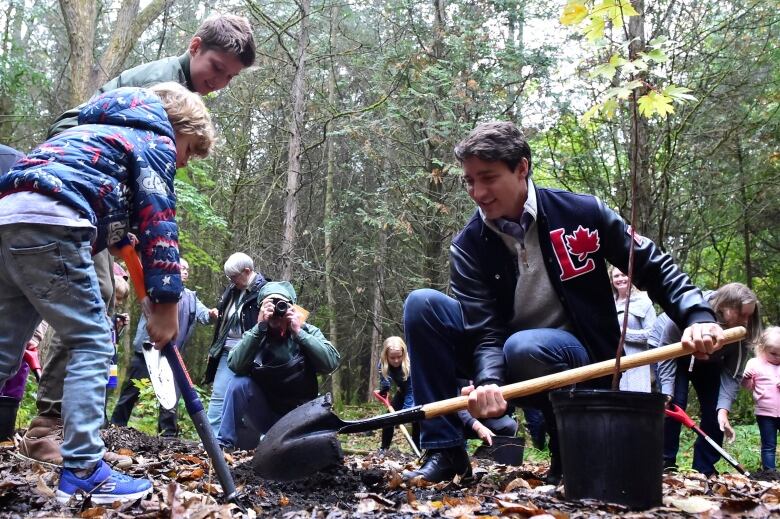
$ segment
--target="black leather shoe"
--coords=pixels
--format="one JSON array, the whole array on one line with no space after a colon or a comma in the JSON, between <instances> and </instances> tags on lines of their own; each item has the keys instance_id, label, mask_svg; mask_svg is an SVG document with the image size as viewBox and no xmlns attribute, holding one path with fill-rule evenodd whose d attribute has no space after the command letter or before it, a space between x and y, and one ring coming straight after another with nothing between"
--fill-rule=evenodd
<instances>
[{"instance_id":1,"label":"black leather shoe","mask_svg":"<svg viewBox=\"0 0 780 519\"><path fill-rule=\"evenodd\" d=\"M472 476L470 460L465 448L461 447L443 449L432 449L428 450L423 458L423 464L419 469L412 471L404 471L403 478L408 480L419 477L429 482L434 483L451 480L457 475L464 479Z\"/></svg>"}]
</instances>

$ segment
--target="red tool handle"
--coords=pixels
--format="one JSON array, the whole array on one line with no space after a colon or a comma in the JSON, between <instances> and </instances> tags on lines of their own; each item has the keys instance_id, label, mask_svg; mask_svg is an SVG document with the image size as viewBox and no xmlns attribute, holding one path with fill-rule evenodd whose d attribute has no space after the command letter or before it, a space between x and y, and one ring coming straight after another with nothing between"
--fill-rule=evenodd
<instances>
[{"instance_id":1,"label":"red tool handle","mask_svg":"<svg viewBox=\"0 0 780 519\"><path fill-rule=\"evenodd\" d=\"M380 392L381 391L375 390L373 393L374 397L378 400L385 405L385 407L389 408L393 407L391 405L388 397L383 397Z\"/></svg>"},{"instance_id":2,"label":"red tool handle","mask_svg":"<svg viewBox=\"0 0 780 519\"><path fill-rule=\"evenodd\" d=\"M30 369L33 373L37 381L39 381L42 373L42 369L39 358L39 354L37 350L32 350L26 349L23 356L24 360L28 365Z\"/></svg>"},{"instance_id":3,"label":"red tool handle","mask_svg":"<svg viewBox=\"0 0 780 519\"><path fill-rule=\"evenodd\" d=\"M120 254L125 263L127 269L136 295L139 302L147 297L142 266L137 254L133 247L128 240L118 243L120 247Z\"/></svg>"},{"instance_id":4,"label":"red tool handle","mask_svg":"<svg viewBox=\"0 0 780 519\"><path fill-rule=\"evenodd\" d=\"M696 425L694 421L688 416L684 410L675 404L670 403L668 408L665 409L665 414L669 417L679 422L689 428L694 428Z\"/></svg>"}]
</instances>

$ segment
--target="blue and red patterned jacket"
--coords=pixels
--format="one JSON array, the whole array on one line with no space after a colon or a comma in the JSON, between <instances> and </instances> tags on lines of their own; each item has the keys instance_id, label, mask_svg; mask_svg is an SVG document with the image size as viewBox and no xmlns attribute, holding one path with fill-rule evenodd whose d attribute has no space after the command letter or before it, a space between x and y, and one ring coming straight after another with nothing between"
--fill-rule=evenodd
<instances>
[{"instance_id":1,"label":"blue and red patterned jacket","mask_svg":"<svg viewBox=\"0 0 780 519\"><path fill-rule=\"evenodd\" d=\"M629 226L614 212L593 196L552 189L537 188L537 225L542 256L554 290L574 328L574 334L587 349L591 362L603 361L614 357L620 335L615 305L607 270L607 261L627 273L631 238ZM517 263L500 237L486 225L477 211L453 241L450 249L451 285L453 294L461 306L465 327L473 341L472 375L475 385L503 384L505 380L503 346L508 336L517 331L509 328L514 312ZM635 234L634 284L647 292L652 300L660 305L682 329L695 322L716 322L715 316L701 292L675 264L670 256L660 251L651 240Z\"/></svg>"},{"instance_id":2,"label":"blue and red patterned jacket","mask_svg":"<svg viewBox=\"0 0 780 519\"><path fill-rule=\"evenodd\" d=\"M97 236L93 246L93 254L120 241L131 229L137 233L148 295L155 303L178 302L182 289L179 267L178 230L175 218L174 178L176 167L175 134L160 100L151 90L136 88L122 88L94 96L79 113L79 125L53 137L32 151L0 179L0 198L14 192L29 191L40 193L73 207L97 229Z\"/></svg>"}]
</instances>

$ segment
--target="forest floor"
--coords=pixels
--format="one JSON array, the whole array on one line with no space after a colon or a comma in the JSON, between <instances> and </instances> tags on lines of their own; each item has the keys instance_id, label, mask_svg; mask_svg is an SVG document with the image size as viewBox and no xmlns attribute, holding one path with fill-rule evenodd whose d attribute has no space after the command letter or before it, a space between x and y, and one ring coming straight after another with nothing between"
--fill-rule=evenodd
<instances>
[{"instance_id":1,"label":"forest floor","mask_svg":"<svg viewBox=\"0 0 780 519\"><path fill-rule=\"evenodd\" d=\"M150 477L154 483L154 492L145 500L114 507L95 506L89 500L77 499L62 507L53 498L59 476L56 468L31 462L20 457L12 444L0 449L0 517L168 518L251 517L261 516L289 518L404 517L532 517L543 518L614 517L769 517L780 513L780 484L774 473L756 475L751 479L736 474L724 474L707 480L695 473L664 475L663 488L664 506L641 512L632 512L624 507L591 500L566 501L562 488L543 484L542 477L548 468L545 461L529 461L518 467L499 465L483 460L474 460L475 481L465 487L453 482L429 486L403 483L399 474L404 468L413 467L416 461L410 453L392 449L382 456L376 452L377 436L353 435L343 439L346 456L343 464L299 482L276 482L260 479L251 469L251 452L238 451L227 457L247 512L241 512L234 504L220 504L221 489L198 442L152 437L131 428L111 428L102 432L108 448L132 456L135 464L125 472L138 477Z\"/></svg>"}]
</instances>

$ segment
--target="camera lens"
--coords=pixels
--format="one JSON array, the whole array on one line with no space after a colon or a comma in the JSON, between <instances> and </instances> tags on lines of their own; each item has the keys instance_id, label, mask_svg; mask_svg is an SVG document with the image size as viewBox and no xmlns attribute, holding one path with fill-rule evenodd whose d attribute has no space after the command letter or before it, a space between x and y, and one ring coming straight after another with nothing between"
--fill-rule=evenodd
<instances>
[{"instance_id":1,"label":"camera lens","mask_svg":"<svg viewBox=\"0 0 780 519\"><path fill-rule=\"evenodd\" d=\"M273 315L277 317L283 317L286 313L290 306L288 302L283 300L279 300L275 302Z\"/></svg>"}]
</instances>

